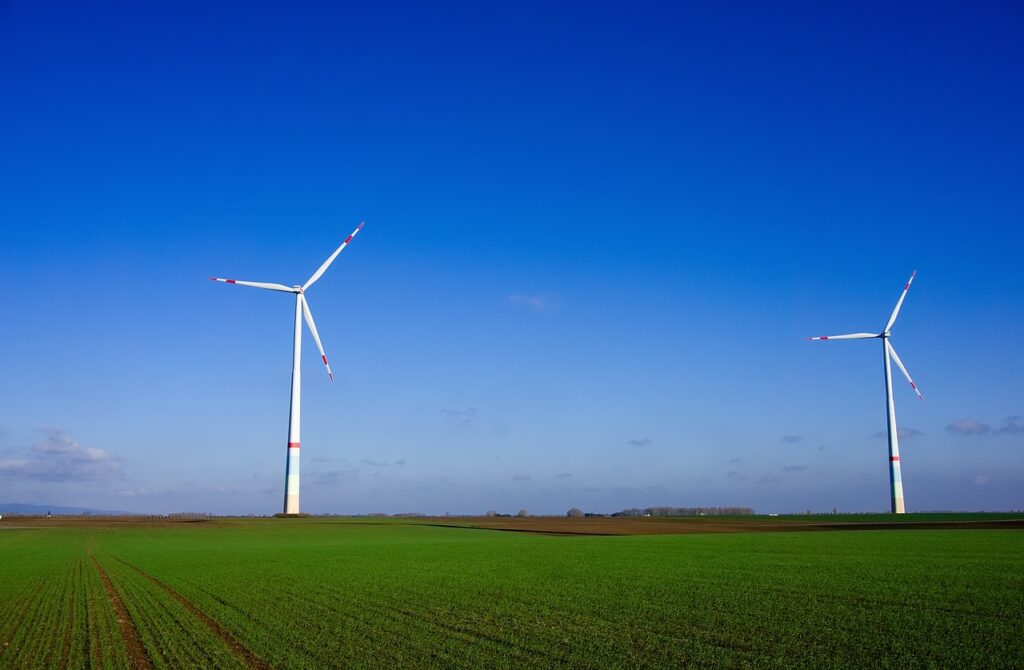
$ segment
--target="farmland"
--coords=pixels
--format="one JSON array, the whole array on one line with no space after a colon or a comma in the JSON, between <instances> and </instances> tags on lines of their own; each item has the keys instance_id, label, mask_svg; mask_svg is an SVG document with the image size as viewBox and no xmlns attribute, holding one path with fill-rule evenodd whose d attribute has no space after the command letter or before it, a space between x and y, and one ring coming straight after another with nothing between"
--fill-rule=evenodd
<instances>
[{"instance_id":1,"label":"farmland","mask_svg":"<svg viewBox=\"0 0 1024 670\"><path fill-rule=\"evenodd\" d=\"M222 520L188 523L0 522L0 668L75 668L576 667L1020 667L1024 662L1020 623L1024 618L1024 531L1005 517L988 516L964 520L973 529L933 527L839 532L813 527L816 520L760 519L730 533L704 518L688 525L692 532L624 535L608 521L580 519L588 534L569 534L562 521L556 529L514 527L515 520L499 520L516 533L472 527L471 522L328 519ZM667 520L639 519L615 523L673 523ZM953 523L951 518L926 518L933 524Z\"/></svg>"}]
</instances>

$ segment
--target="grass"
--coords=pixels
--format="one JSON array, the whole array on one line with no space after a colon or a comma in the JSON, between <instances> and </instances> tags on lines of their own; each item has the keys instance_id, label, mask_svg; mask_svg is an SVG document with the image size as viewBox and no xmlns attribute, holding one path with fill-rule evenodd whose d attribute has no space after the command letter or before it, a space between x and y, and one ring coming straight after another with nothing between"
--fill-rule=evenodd
<instances>
[{"instance_id":1,"label":"grass","mask_svg":"<svg viewBox=\"0 0 1024 670\"><path fill-rule=\"evenodd\" d=\"M252 668L255 659L274 668L377 667L1021 667L1024 663L1020 623L1024 615L1024 533L1018 530L937 530L596 537L566 537L427 526L409 522L291 519L205 523L109 530L64 528L0 532L0 667L127 667L128 654L112 607L86 554L90 548L118 591L153 667ZM196 612L217 623L215 631Z\"/></svg>"}]
</instances>

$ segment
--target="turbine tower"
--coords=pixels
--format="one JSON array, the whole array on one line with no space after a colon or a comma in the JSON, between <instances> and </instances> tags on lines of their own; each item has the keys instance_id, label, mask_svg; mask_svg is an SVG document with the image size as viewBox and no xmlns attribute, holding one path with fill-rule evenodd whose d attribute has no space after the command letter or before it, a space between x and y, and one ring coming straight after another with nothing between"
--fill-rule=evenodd
<instances>
[{"instance_id":1,"label":"turbine tower","mask_svg":"<svg viewBox=\"0 0 1024 670\"><path fill-rule=\"evenodd\" d=\"M296 514L300 513L299 498L299 476L301 368L301 323L304 319L317 346L329 378L333 382L333 376L304 293L321 277L336 258L362 228L364 224L360 224L313 274L304 285L287 286L275 283L254 282L214 277L208 278L215 281L295 294L295 303L292 376L288 435L284 505L284 514Z\"/></svg>"},{"instance_id":2,"label":"turbine tower","mask_svg":"<svg viewBox=\"0 0 1024 670\"><path fill-rule=\"evenodd\" d=\"M887 323L880 334L858 333L843 335L815 337L807 338L813 340L881 339L883 353L887 416L887 432L888 436L891 496L891 513L901 514L905 513L897 428L894 405L891 376L891 361L895 362L919 398L923 400L922 395L889 341L892 327L897 317L912 282L916 274L915 270L905 286Z\"/></svg>"}]
</instances>

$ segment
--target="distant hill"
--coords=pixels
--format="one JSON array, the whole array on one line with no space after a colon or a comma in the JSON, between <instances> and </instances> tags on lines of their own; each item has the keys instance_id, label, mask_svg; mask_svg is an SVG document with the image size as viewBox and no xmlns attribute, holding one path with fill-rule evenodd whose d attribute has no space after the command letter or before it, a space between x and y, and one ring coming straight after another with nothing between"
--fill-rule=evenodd
<instances>
[{"instance_id":1,"label":"distant hill","mask_svg":"<svg viewBox=\"0 0 1024 670\"><path fill-rule=\"evenodd\" d=\"M55 515L81 515L85 514L98 515L120 515L129 514L129 512L122 511L102 510L91 508L24 504L22 503L0 503L0 514L46 515L49 512Z\"/></svg>"}]
</instances>

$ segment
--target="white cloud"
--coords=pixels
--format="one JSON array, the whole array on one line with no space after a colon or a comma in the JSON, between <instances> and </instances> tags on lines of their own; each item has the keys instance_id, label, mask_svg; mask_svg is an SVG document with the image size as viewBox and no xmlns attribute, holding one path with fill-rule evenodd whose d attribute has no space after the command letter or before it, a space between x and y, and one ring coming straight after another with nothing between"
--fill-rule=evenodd
<instances>
[{"instance_id":1,"label":"white cloud","mask_svg":"<svg viewBox=\"0 0 1024 670\"><path fill-rule=\"evenodd\" d=\"M39 430L46 436L43 440L26 449L19 450L15 457L0 460L0 476L34 479L48 481L87 481L104 479L120 471L120 461L104 449L93 447L85 447L60 429L47 428Z\"/></svg>"},{"instance_id":2,"label":"white cloud","mask_svg":"<svg viewBox=\"0 0 1024 670\"><path fill-rule=\"evenodd\" d=\"M946 431L953 434L962 435L983 435L991 432L991 428L988 424L972 419L962 419L951 422L946 428Z\"/></svg>"}]
</instances>

